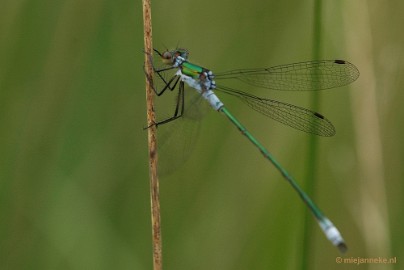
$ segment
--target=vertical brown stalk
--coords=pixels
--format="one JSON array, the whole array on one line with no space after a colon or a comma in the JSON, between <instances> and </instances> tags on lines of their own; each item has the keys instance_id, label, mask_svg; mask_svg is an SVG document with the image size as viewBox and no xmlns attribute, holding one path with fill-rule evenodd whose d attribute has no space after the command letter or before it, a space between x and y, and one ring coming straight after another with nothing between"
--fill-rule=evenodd
<instances>
[{"instance_id":1,"label":"vertical brown stalk","mask_svg":"<svg viewBox=\"0 0 404 270\"><path fill-rule=\"evenodd\" d=\"M157 152L156 131L156 127L153 125L155 122L154 101L153 103L154 93L152 88L153 78L153 70L150 55L152 55L152 31L151 8L151 0L143 0L143 10L144 32L145 64L145 71L148 78L146 81L146 94L147 110L148 136L149 158L150 193L151 199L151 214L152 228L153 250L153 270L162 270L162 245L161 232L160 213L159 190L159 184L157 172L157 165L158 157Z\"/></svg>"}]
</instances>

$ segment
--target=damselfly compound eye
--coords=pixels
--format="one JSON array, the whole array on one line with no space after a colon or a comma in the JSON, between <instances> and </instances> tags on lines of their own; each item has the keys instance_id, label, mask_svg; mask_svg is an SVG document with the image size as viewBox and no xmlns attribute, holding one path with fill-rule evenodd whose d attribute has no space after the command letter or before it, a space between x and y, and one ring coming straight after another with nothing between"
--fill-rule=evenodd
<instances>
[{"instance_id":1,"label":"damselfly compound eye","mask_svg":"<svg viewBox=\"0 0 404 270\"><path fill-rule=\"evenodd\" d=\"M172 52L168 51L166 51L161 54L161 55L163 63L167 65L172 65L174 62L174 60Z\"/></svg>"},{"instance_id":2,"label":"damselfly compound eye","mask_svg":"<svg viewBox=\"0 0 404 270\"><path fill-rule=\"evenodd\" d=\"M167 59L172 59L172 55L171 52L167 51L163 53L162 56L163 58L169 60Z\"/></svg>"}]
</instances>

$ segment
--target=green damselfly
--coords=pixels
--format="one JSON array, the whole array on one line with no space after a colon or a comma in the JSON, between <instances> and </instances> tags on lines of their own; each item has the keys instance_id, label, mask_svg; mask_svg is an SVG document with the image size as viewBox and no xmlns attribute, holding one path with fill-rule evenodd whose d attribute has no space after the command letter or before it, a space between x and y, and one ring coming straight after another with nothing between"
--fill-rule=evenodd
<instances>
[{"instance_id":1,"label":"green damselfly","mask_svg":"<svg viewBox=\"0 0 404 270\"><path fill-rule=\"evenodd\" d=\"M236 79L250 85L275 90L317 90L328 89L343 86L351 83L359 77L359 70L352 64L343 60L323 60L303 62L266 68L248 69L240 69L215 74L210 70L188 61L188 51L184 49L177 49L161 53L155 49L155 52L166 66L158 68L154 66L154 72L162 83L161 87L154 84L153 88L157 96L160 96L168 90L173 91L178 89L175 109L173 115L155 123L156 126L167 124L183 116L189 104L185 104L185 84L197 91L214 109L222 113L256 146L266 159L270 161L281 174L286 181L291 185L311 211L328 239L343 252L347 249L346 245L339 231L314 203L293 178L258 140L232 115L217 96L214 91L227 94L238 98L253 109L277 121L294 128L305 132L321 136L334 136L335 128L329 120L319 113L297 106L266 98L262 98L239 90L221 85L216 85L216 80L225 80Z\"/></svg>"}]
</instances>

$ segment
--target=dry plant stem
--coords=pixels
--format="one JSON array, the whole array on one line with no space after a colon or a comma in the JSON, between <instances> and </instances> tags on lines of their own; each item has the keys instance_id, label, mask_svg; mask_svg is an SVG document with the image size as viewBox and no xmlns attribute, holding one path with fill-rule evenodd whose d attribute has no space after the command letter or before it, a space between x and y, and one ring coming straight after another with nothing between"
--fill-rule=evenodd
<instances>
[{"instance_id":1,"label":"dry plant stem","mask_svg":"<svg viewBox=\"0 0 404 270\"><path fill-rule=\"evenodd\" d=\"M152 64L148 55L152 55L152 36L151 13L151 0L143 0L143 10L144 32L145 63L145 70L149 79L146 79L146 93L147 111L148 135L149 157L150 194L151 196L151 214L152 228L153 250L153 270L162 270L162 243L161 234L160 213L159 190L159 184L157 172L157 163L158 159L156 137L156 128L153 124L155 123L155 116L153 100L154 94L152 87L153 79L153 73Z\"/></svg>"}]
</instances>

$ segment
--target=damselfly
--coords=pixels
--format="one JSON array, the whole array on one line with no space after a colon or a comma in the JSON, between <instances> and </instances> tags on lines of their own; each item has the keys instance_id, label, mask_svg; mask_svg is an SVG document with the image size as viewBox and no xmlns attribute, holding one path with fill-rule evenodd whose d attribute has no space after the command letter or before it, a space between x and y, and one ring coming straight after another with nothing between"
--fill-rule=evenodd
<instances>
[{"instance_id":1,"label":"damselfly","mask_svg":"<svg viewBox=\"0 0 404 270\"><path fill-rule=\"evenodd\" d=\"M303 62L266 68L248 69L240 69L215 74L210 70L188 61L188 51L184 49L177 49L161 53L155 49L155 53L160 57L165 66L160 68L154 67L155 74L162 83L161 88L155 84L153 88L157 96L160 96L168 90L172 91L178 89L174 114L167 118L157 122L156 126L167 124L182 117L185 111L193 110L193 108L186 108L189 104L185 104L185 83L196 91L216 110L222 113L256 146L266 159L270 161L278 170L286 181L291 185L311 211L328 239L343 252L347 249L346 245L339 231L332 223L320 210L286 170L281 166L264 146L231 114L216 95L214 91L230 95L238 98L253 109L279 122L299 130L321 136L331 136L335 135L335 129L331 122L319 113L304 108L274 100L260 97L222 85L216 85L216 80L225 80L236 79L250 85L275 90L317 90L328 89L343 86L351 83L359 77L359 70L352 64L343 60L323 60Z\"/></svg>"}]
</instances>

